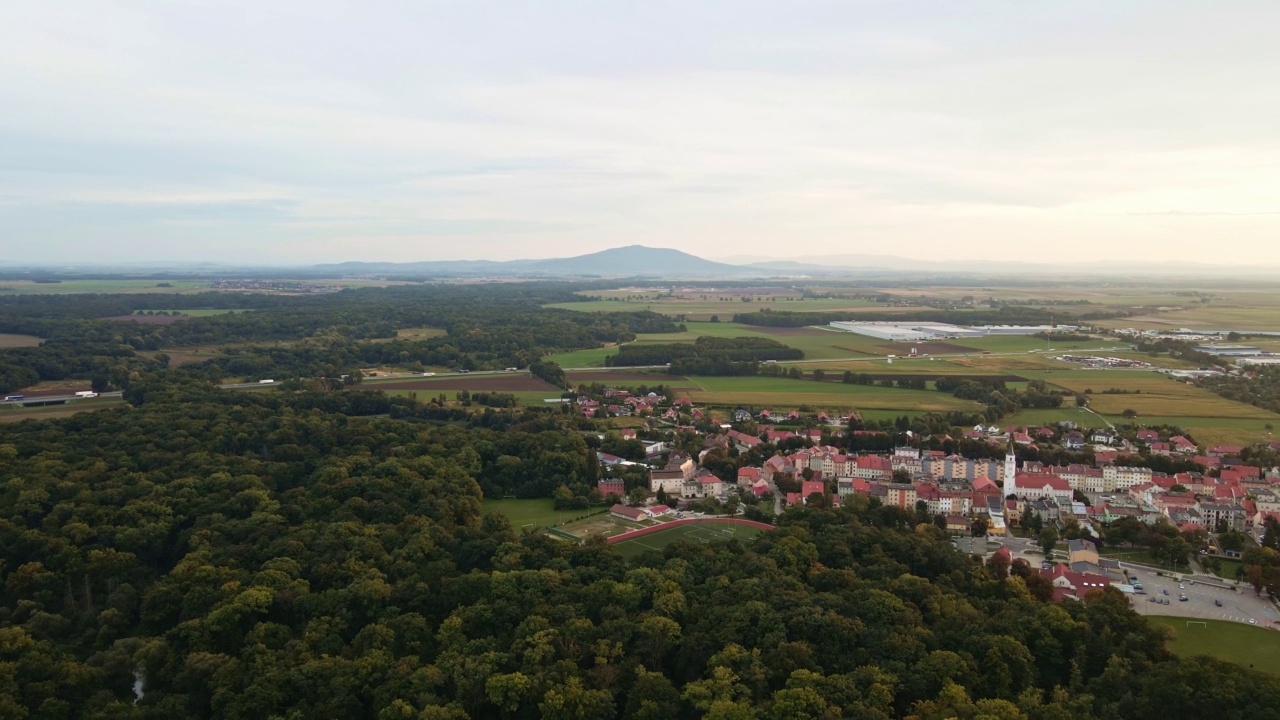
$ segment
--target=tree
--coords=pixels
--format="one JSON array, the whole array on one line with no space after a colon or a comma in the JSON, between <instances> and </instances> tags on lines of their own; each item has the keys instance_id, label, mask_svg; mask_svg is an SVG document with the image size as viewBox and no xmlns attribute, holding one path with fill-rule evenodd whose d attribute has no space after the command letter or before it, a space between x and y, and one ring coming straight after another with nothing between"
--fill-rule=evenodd
<instances>
[{"instance_id":1,"label":"tree","mask_svg":"<svg viewBox=\"0 0 1280 720\"><path fill-rule=\"evenodd\" d=\"M1044 528L1039 534L1037 541L1045 556L1046 560L1053 560L1055 548L1059 539L1059 535L1057 530L1054 526L1050 525Z\"/></svg>"},{"instance_id":2,"label":"tree","mask_svg":"<svg viewBox=\"0 0 1280 720\"><path fill-rule=\"evenodd\" d=\"M1127 408L1122 411L1122 416L1127 419L1131 419L1135 418L1139 415L1135 409Z\"/></svg>"},{"instance_id":3,"label":"tree","mask_svg":"<svg viewBox=\"0 0 1280 720\"><path fill-rule=\"evenodd\" d=\"M973 519L971 523L971 537L984 537L987 533L989 525L988 519L980 516Z\"/></svg>"}]
</instances>

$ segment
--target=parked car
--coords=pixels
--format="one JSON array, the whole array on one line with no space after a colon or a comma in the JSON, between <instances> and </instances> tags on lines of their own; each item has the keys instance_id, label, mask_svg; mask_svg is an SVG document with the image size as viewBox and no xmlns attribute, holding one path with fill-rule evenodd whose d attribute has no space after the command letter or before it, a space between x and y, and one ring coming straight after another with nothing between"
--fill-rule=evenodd
<instances>
[{"instance_id":1,"label":"parked car","mask_svg":"<svg viewBox=\"0 0 1280 720\"><path fill-rule=\"evenodd\" d=\"M1216 607L1222 607L1223 604L1222 604L1221 600L1215 598L1214 602Z\"/></svg>"},{"instance_id":2,"label":"parked car","mask_svg":"<svg viewBox=\"0 0 1280 720\"><path fill-rule=\"evenodd\" d=\"M1169 595L1169 593L1168 589L1163 589L1162 592L1165 595Z\"/></svg>"},{"instance_id":3,"label":"parked car","mask_svg":"<svg viewBox=\"0 0 1280 720\"><path fill-rule=\"evenodd\" d=\"M1188 597L1184 594L1180 594L1179 601L1188 601Z\"/></svg>"}]
</instances>

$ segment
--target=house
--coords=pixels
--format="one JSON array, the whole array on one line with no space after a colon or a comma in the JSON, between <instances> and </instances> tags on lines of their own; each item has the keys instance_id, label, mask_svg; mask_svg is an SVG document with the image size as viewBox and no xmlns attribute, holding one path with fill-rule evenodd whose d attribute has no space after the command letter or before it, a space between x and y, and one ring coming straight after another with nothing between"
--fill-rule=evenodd
<instances>
[{"instance_id":1,"label":"house","mask_svg":"<svg viewBox=\"0 0 1280 720\"><path fill-rule=\"evenodd\" d=\"M625 484L623 480L619 479L602 479L597 483L597 488L603 498L608 498L611 494L620 497L625 497L626 493Z\"/></svg>"},{"instance_id":2,"label":"house","mask_svg":"<svg viewBox=\"0 0 1280 720\"><path fill-rule=\"evenodd\" d=\"M762 472L760 468L746 467L738 468L737 475L737 481L740 486L750 487L762 479Z\"/></svg>"},{"instance_id":3,"label":"house","mask_svg":"<svg viewBox=\"0 0 1280 720\"><path fill-rule=\"evenodd\" d=\"M969 535L971 528L971 522L968 517L954 515L950 515L945 518L947 532L950 534Z\"/></svg>"},{"instance_id":4,"label":"house","mask_svg":"<svg viewBox=\"0 0 1280 720\"><path fill-rule=\"evenodd\" d=\"M1034 499L1051 497L1069 504L1073 496L1072 488L1067 480L1059 476L1047 474L1016 473L1014 481L1014 491L1020 497Z\"/></svg>"},{"instance_id":5,"label":"house","mask_svg":"<svg viewBox=\"0 0 1280 720\"><path fill-rule=\"evenodd\" d=\"M649 473L649 492L656 493L661 491L670 496L680 496L683 492L684 484L686 480L685 474L680 468L674 469L652 469Z\"/></svg>"},{"instance_id":6,"label":"house","mask_svg":"<svg viewBox=\"0 0 1280 720\"><path fill-rule=\"evenodd\" d=\"M1072 565L1082 562L1091 563L1098 566L1100 557L1095 543L1081 539L1068 541L1068 563Z\"/></svg>"},{"instance_id":7,"label":"house","mask_svg":"<svg viewBox=\"0 0 1280 720\"><path fill-rule=\"evenodd\" d=\"M1219 457L1238 456L1244 449L1240 446L1225 444L1211 447L1206 450L1206 454L1213 457Z\"/></svg>"},{"instance_id":8,"label":"house","mask_svg":"<svg viewBox=\"0 0 1280 720\"><path fill-rule=\"evenodd\" d=\"M1083 598L1089 591L1102 590L1112 585L1110 578L1099 574L1073 571L1066 564L1058 563L1049 569L1041 570L1041 575L1049 579L1054 589L1053 600L1056 602L1068 599L1078 600Z\"/></svg>"},{"instance_id":9,"label":"house","mask_svg":"<svg viewBox=\"0 0 1280 720\"><path fill-rule=\"evenodd\" d=\"M742 408L738 408L734 410L732 417L732 421L736 423L748 422L748 421L752 420L752 416L750 412Z\"/></svg>"},{"instance_id":10,"label":"house","mask_svg":"<svg viewBox=\"0 0 1280 720\"><path fill-rule=\"evenodd\" d=\"M616 504L610 508L610 515L619 518L638 522L638 521L650 518L651 514L649 509L644 507L631 507L621 504Z\"/></svg>"},{"instance_id":11,"label":"house","mask_svg":"<svg viewBox=\"0 0 1280 720\"><path fill-rule=\"evenodd\" d=\"M1154 441L1158 441L1160 437L1158 430L1148 429L1138 430L1136 434L1136 439L1140 441L1149 443Z\"/></svg>"},{"instance_id":12,"label":"house","mask_svg":"<svg viewBox=\"0 0 1280 720\"><path fill-rule=\"evenodd\" d=\"M725 433L736 449L740 453L745 452L758 445L762 442L760 438L735 430L730 430Z\"/></svg>"},{"instance_id":13,"label":"house","mask_svg":"<svg viewBox=\"0 0 1280 720\"><path fill-rule=\"evenodd\" d=\"M626 462L623 458L607 453L596 451L596 455L600 463L607 467L612 467Z\"/></svg>"},{"instance_id":14,"label":"house","mask_svg":"<svg viewBox=\"0 0 1280 720\"><path fill-rule=\"evenodd\" d=\"M624 440L633 440L637 438L637 433L635 429L629 428L624 428L619 431L620 437Z\"/></svg>"},{"instance_id":15,"label":"house","mask_svg":"<svg viewBox=\"0 0 1280 720\"><path fill-rule=\"evenodd\" d=\"M800 493L803 498L807 498L812 494L825 494L825 484L820 481L804 481L801 485L801 489Z\"/></svg>"},{"instance_id":16,"label":"house","mask_svg":"<svg viewBox=\"0 0 1280 720\"><path fill-rule=\"evenodd\" d=\"M1175 452L1183 454L1196 454L1198 451L1198 447L1188 439L1183 436L1179 435L1169 438L1169 442Z\"/></svg>"},{"instance_id":17,"label":"house","mask_svg":"<svg viewBox=\"0 0 1280 720\"><path fill-rule=\"evenodd\" d=\"M1084 438L1083 434L1075 431L1064 434L1062 444L1066 449L1075 451L1083 449L1084 445Z\"/></svg>"}]
</instances>

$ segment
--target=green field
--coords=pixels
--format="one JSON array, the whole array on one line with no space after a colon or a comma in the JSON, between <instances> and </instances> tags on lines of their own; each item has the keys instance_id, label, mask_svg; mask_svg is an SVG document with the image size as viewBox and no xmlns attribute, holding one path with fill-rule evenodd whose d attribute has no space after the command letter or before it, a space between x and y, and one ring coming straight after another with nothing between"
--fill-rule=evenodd
<instances>
[{"instance_id":1,"label":"green field","mask_svg":"<svg viewBox=\"0 0 1280 720\"><path fill-rule=\"evenodd\" d=\"M1101 424L1097 416L1086 410L1076 407L1064 407L1052 409L1028 409L1022 410L998 422L1001 427L1016 426L1036 427L1041 426L1052 426L1063 421L1073 421L1080 427L1085 428Z\"/></svg>"},{"instance_id":2,"label":"green field","mask_svg":"<svg viewBox=\"0 0 1280 720\"><path fill-rule=\"evenodd\" d=\"M1280 675L1280 633L1259 627L1227 621L1205 620L1207 627L1197 626L1187 627L1187 621L1200 622L1193 618L1154 616L1147 616L1148 622L1170 628L1173 632L1174 638L1167 643L1170 650L1181 656L1207 655L1236 663L1275 675Z\"/></svg>"},{"instance_id":3,"label":"green field","mask_svg":"<svg viewBox=\"0 0 1280 720\"><path fill-rule=\"evenodd\" d=\"M710 521L680 525L649 534L638 538L620 541L612 546L625 557L634 557L651 550L660 551L673 543L682 540L694 543L700 543L731 539L750 540L765 531L751 526Z\"/></svg>"},{"instance_id":4,"label":"green field","mask_svg":"<svg viewBox=\"0 0 1280 720\"><path fill-rule=\"evenodd\" d=\"M625 300L585 300L581 302L557 303L546 306L583 312L613 312L646 310L672 316L682 316L692 320L708 320L712 315L727 321L735 314L755 312L765 309L799 312L834 311L894 311L887 306L869 301L820 298L793 298L766 296L760 296L747 303L736 297L722 300L711 297L705 300L699 297L668 297ZM915 311L921 308L908 308Z\"/></svg>"},{"instance_id":5,"label":"green field","mask_svg":"<svg viewBox=\"0 0 1280 720\"><path fill-rule=\"evenodd\" d=\"M68 280L56 283L35 283L27 281L0 281L0 295L9 294L25 294L124 293L178 293L189 292L209 287L207 283L193 281L135 280ZM156 287L161 283L166 284L170 287Z\"/></svg>"},{"instance_id":6,"label":"green field","mask_svg":"<svg viewBox=\"0 0 1280 720\"><path fill-rule=\"evenodd\" d=\"M956 398L949 394L927 391L804 380L755 376L745 377L710 377L700 376L688 378L700 389L689 394L695 402L726 406L749 405L779 409L795 408L801 404L828 407L899 410L910 413L958 409L976 411L982 407L976 403Z\"/></svg>"},{"instance_id":7,"label":"green field","mask_svg":"<svg viewBox=\"0 0 1280 720\"><path fill-rule=\"evenodd\" d=\"M895 352L882 346L883 341L863 336L817 328L796 328L776 329L726 322L685 322L687 332L647 334L640 334L634 342L642 344L657 343L692 343L699 337L757 337L771 339L804 352L806 360L818 360L863 357L872 358ZM617 346L613 347L573 351L549 356L549 360L555 361L563 367L603 367L605 362L604 358L616 354Z\"/></svg>"},{"instance_id":8,"label":"green field","mask_svg":"<svg viewBox=\"0 0 1280 720\"><path fill-rule=\"evenodd\" d=\"M487 498L482 501L482 510L486 513L496 513L506 516L517 531L526 526L541 527L561 523L584 514L584 510L554 510L553 500L549 498L519 499L491 499Z\"/></svg>"}]
</instances>

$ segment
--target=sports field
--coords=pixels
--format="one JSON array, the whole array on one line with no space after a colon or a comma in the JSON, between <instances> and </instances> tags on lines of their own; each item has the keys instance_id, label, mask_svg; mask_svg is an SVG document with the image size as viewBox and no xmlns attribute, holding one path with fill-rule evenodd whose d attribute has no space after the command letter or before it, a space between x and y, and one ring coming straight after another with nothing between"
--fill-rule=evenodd
<instances>
[{"instance_id":1,"label":"sports field","mask_svg":"<svg viewBox=\"0 0 1280 720\"><path fill-rule=\"evenodd\" d=\"M673 543L682 540L694 543L706 544L716 540L740 539L749 540L759 535L763 530L752 526L710 521L678 525L642 536L617 542L613 545L624 557L633 557L650 550L661 551Z\"/></svg>"},{"instance_id":2,"label":"sports field","mask_svg":"<svg viewBox=\"0 0 1280 720\"><path fill-rule=\"evenodd\" d=\"M578 510L555 510L553 500L549 498L515 499L491 499L487 498L482 501L482 511L486 513L496 513L506 516L517 531L522 528L535 527L542 527L563 522L582 515L588 511Z\"/></svg>"},{"instance_id":3,"label":"sports field","mask_svg":"<svg viewBox=\"0 0 1280 720\"><path fill-rule=\"evenodd\" d=\"M1206 626L1195 625L1188 628L1187 621L1201 622L1192 618L1156 616L1147 616L1148 622L1169 627L1175 636L1168 644L1169 649L1182 656L1208 655L1275 675L1280 675L1280 632L1234 622L1205 620Z\"/></svg>"}]
</instances>

